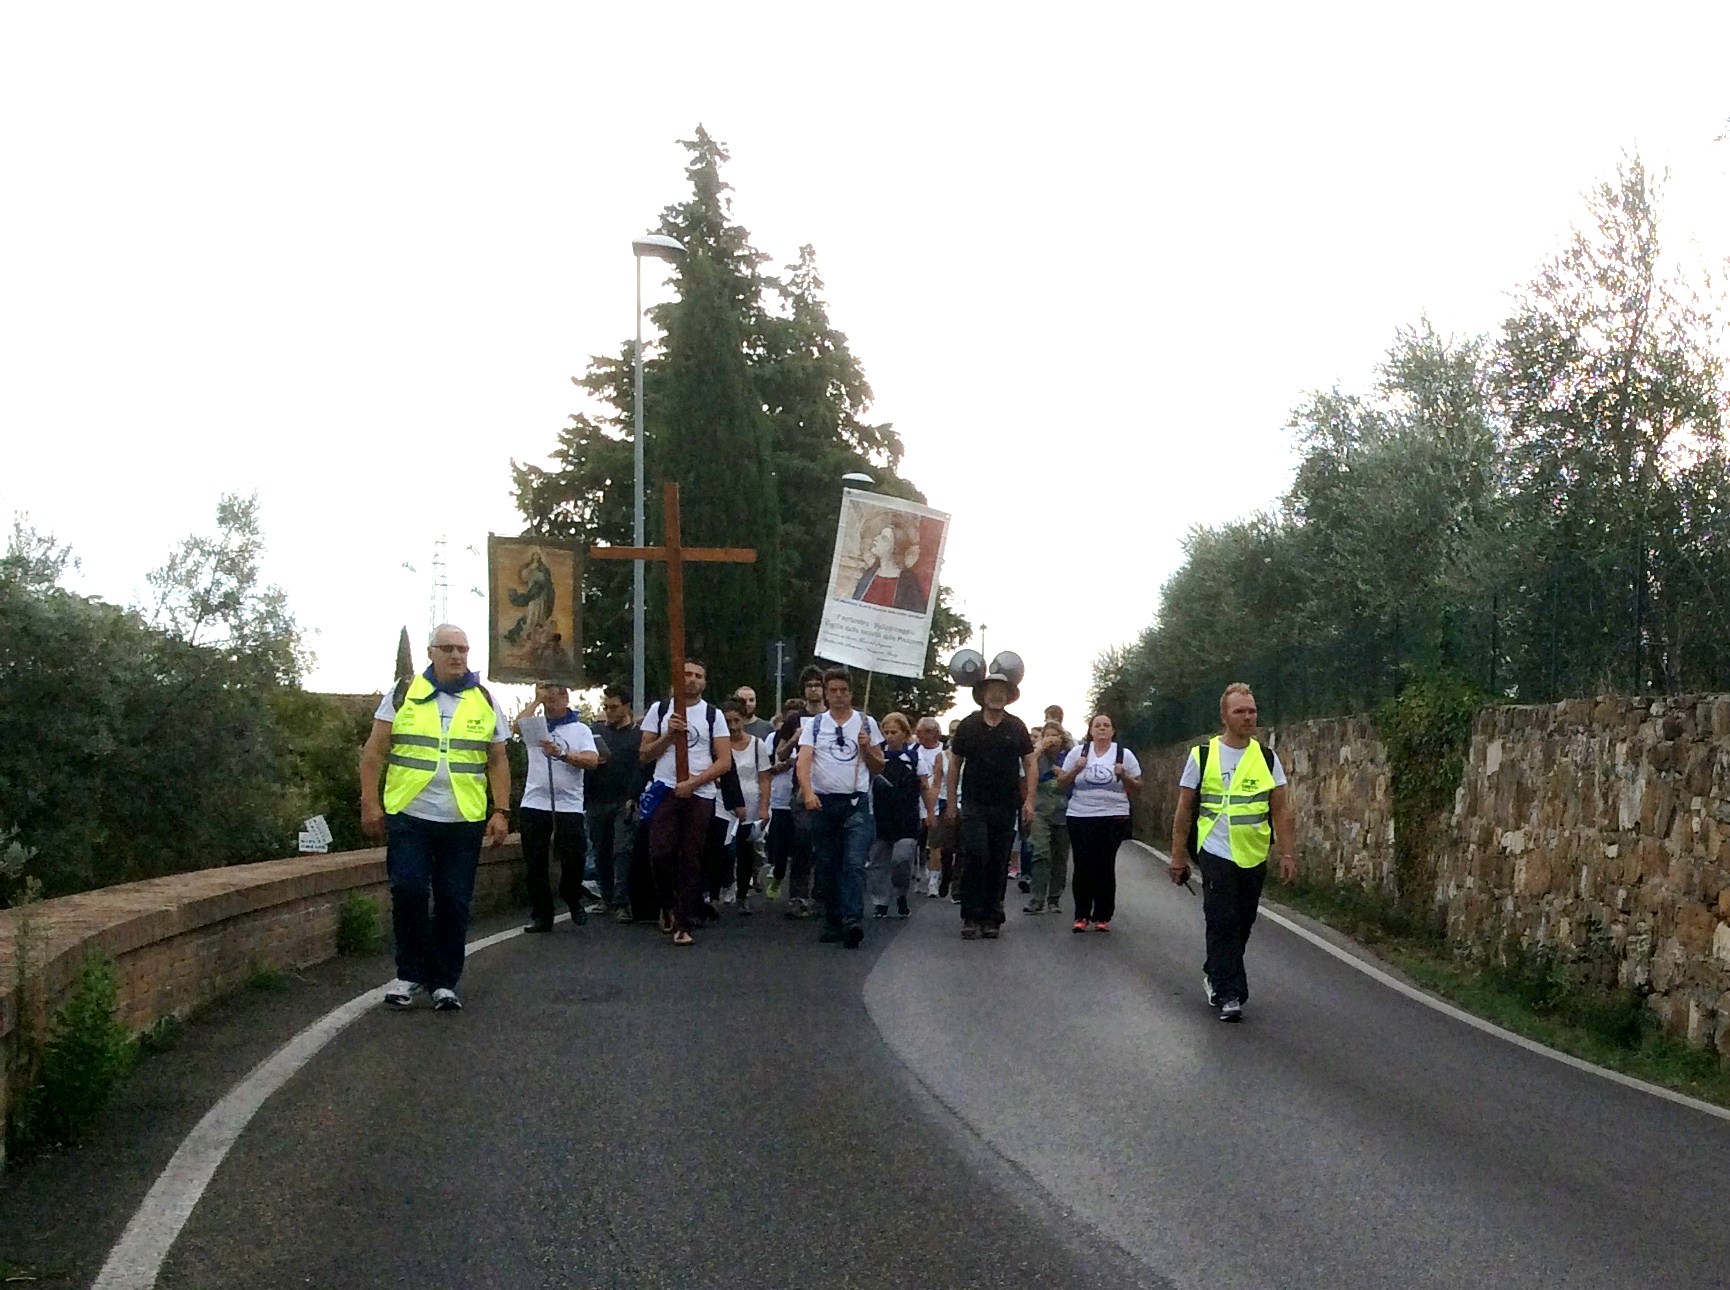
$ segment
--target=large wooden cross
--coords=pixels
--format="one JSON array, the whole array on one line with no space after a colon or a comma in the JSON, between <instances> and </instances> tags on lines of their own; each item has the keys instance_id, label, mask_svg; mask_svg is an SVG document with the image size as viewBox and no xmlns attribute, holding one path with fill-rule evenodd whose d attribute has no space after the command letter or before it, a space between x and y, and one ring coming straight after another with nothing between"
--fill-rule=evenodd
<instances>
[{"instance_id":1,"label":"large wooden cross","mask_svg":"<svg viewBox=\"0 0 1730 1290\"><path fill-rule=\"evenodd\" d=\"M681 537L679 487L675 482L664 485L664 545L653 547L606 546L590 547L591 558L606 560L639 560L663 562L667 565L671 673L675 712L683 719L685 713L683 676L685 636L683 592L684 563L756 563L757 552L749 548L691 548L683 546ZM681 782L689 776L687 740L675 739L674 746L677 777Z\"/></svg>"}]
</instances>

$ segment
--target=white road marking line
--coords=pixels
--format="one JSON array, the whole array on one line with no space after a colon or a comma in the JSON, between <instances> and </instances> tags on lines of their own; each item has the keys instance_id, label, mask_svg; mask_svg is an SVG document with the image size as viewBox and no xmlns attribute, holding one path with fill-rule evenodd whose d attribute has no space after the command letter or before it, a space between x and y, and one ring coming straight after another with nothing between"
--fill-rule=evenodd
<instances>
[{"instance_id":1,"label":"white road marking line","mask_svg":"<svg viewBox=\"0 0 1730 1290\"><path fill-rule=\"evenodd\" d=\"M265 1101L357 1018L382 1006L383 982L343 1004L311 1023L240 1080L190 1131L147 1194L108 1257L90 1290L153 1290L166 1257L230 1148ZM523 934L521 928L512 928L466 944L466 956ZM570 915L561 913L554 921L565 921Z\"/></svg>"},{"instance_id":2,"label":"white road marking line","mask_svg":"<svg viewBox=\"0 0 1730 1290\"><path fill-rule=\"evenodd\" d=\"M1344 950L1275 911L1264 907L1260 914L1342 962L1401 995L1476 1029L1531 1052L1604 1079L1698 1111L1722 1120L1730 1121L1730 1109L1606 1068L1552 1048L1482 1019L1412 986ZM1131 843L1169 865L1169 856L1148 844L1131 838Z\"/></svg>"}]
</instances>

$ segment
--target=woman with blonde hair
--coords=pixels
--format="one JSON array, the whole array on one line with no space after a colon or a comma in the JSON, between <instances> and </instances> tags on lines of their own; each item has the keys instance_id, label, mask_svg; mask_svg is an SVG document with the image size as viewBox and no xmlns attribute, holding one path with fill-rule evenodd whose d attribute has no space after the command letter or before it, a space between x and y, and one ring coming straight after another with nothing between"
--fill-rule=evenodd
<instances>
[{"instance_id":1,"label":"woman with blonde hair","mask_svg":"<svg viewBox=\"0 0 1730 1290\"><path fill-rule=\"evenodd\" d=\"M895 895L897 916L909 917L908 893L912 874L919 853L920 809L922 801L928 811L935 809L936 790L928 763L920 759L911 721L901 712L890 712L879 724L884 738L885 766L872 780L874 837L865 872L877 919L888 917L891 889Z\"/></svg>"},{"instance_id":2,"label":"woman with blonde hair","mask_svg":"<svg viewBox=\"0 0 1730 1290\"><path fill-rule=\"evenodd\" d=\"M1070 751L1057 778L1058 789L1071 791L1066 817L1073 863L1074 932L1107 931L1115 909L1115 862L1117 850L1129 834L1131 805L1141 786L1141 768L1134 754L1116 742L1114 722L1108 713L1098 712L1090 719L1087 740Z\"/></svg>"}]
</instances>

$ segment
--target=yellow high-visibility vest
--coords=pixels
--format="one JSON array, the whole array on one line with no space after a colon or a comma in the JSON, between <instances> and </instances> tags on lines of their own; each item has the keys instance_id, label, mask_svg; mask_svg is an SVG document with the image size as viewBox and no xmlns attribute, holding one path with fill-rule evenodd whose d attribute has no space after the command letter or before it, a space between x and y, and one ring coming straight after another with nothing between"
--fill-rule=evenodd
<instances>
[{"instance_id":1,"label":"yellow high-visibility vest","mask_svg":"<svg viewBox=\"0 0 1730 1290\"><path fill-rule=\"evenodd\" d=\"M386 813L398 814L430 784L442 762L446 763L455 800L463 819L473 822L487 818L486 766L498 717L481 686L463 691L447 730L443 726L433 686L423 675L413 678L393 719L383 799Z\"/></svg>"},{"instance_id":2,"label":"yellow high-visibility vest","mask_svg":"<svg viewBox=\"0 0 1730 1290\"><path fill-rule=\"evenodd\" d=\"M1272 843L1271 795L1276 783L1258 740L1252 740L1241 754L1228 789L1220 772L1221 737L1216 736L1208 743L1208 752L1197 793L1197 848L1207 839L1222 813L1228 821L1228 837L1233 863L1248 869L1266 862ZM1191 762L1199 760L1199 749L1191 749Z\"/></svg>"}]
</instances>

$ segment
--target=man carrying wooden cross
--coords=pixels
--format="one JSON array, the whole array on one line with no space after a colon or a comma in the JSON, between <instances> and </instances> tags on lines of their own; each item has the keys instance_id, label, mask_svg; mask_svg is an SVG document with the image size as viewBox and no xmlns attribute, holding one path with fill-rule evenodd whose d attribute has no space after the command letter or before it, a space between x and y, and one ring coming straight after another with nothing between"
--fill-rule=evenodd
<instances>
[{"instance_id":1,"label":"man carrying wooden cross","mask_svg":"<svg viewBox=\"0 0 1730 1290\"><path fill-rule=\"evenodd\" d=\"M654 802L648 824L650 859L662 905L662 931L671 931L675 945L690 945L701 891L701 859L718 792L716 783L733 764L727 727L712 704L703 700L707 668L700 660L686 659L683 664L683 715L668 698L651 706L642 723L641 761L655 763L654 783L662 787L650 793ZM681 744L686 764L682 775L678 763Z\"/></svg>"},{"instance_id":2,"label":"man carrying wooden cross","mask_svg":"<svg viewBox=\"0 0 1730 1290\"><path fill-rule=\"evenodd\" d=\"M674 697L651 706L642 723L641 761L655 764L654 780L645 796L650 857L662 903L662 931L671 932L676 945L690 945L699 892L701 853L714 810L715 782L732 767L728 730L713 706L701 700L706 683L706 665L684 657L683 575L685 562L755 563L756 552L746 548L692 548L682 545L678 484L664 485L664 544L659 547L590 547L591 558L661 561L667 569L669 642L673 676L681 680Z\"/></svg>"}]
</instances>

